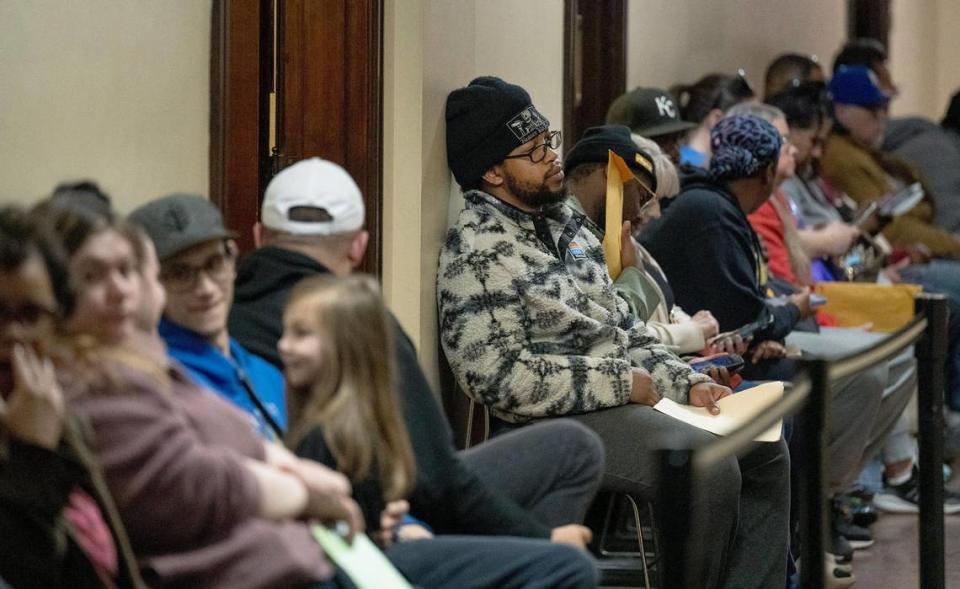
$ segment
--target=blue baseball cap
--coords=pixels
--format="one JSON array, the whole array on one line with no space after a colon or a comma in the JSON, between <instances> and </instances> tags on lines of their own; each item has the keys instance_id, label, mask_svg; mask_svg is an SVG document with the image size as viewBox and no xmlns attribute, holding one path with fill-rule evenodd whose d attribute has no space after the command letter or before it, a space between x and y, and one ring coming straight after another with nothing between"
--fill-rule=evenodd
<instances>
[{"instance_id":1,"label":"blue baseball cap","mask_svg":"<svg viewBox=\"0 0 960 589\"><path fill-rule=\"evenodd\" d=\"M892 96L881 89L879 85L879 81L875 73L865 66L842 66L835 72L828 87L834 103L860 106L866 108L874 108L886 105L891 100Z\"/></svg>"}]
</instances>

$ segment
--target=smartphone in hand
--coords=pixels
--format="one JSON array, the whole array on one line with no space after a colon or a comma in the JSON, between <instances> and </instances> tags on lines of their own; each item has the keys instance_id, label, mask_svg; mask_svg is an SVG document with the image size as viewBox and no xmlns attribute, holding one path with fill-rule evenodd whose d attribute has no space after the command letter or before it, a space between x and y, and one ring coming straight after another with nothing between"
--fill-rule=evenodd
<instances>
[{"instance_id":1,"label":"smartphone in hand","mask_svg":"<svg viewBox=\"0 0 960 589\"><path fill-rule=\"evenodd\" d=\"M690 366L696 371L700 373L707 374L711 368L726 368L729 374L733 375L740 371L744 365L744 361L742 357L736 354L717 354L713 355L694 359L689 362Z\"/></svg>"}]
</instances>

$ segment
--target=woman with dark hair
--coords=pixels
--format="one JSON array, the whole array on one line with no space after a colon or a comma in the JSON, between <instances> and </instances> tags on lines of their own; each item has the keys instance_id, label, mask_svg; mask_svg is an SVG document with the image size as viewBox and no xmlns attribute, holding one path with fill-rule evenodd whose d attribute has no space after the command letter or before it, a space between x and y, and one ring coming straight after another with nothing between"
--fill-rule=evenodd
<instances>
[{"instance_id":1,"label":"woman with dark hair","mask_svg":"<svg viewBox=\"0 0 960 589\"><path fill-rule=\"evenodd\" d=\"M825 82L826 76L816 56L793 53L784 53L775 58L768 66L765 76L764 96L766 100L790 88L795 87L805 82Z\"/></svg>"},{"instance_id":2,"label":"woman with dark hair","mask_svg":"<svg viewBox=\"0 0 960 589\"><path fill-rule=\"evenodd\" d=\"M87 431L76 417L64 409L63 395L49 355L53 339L54 319L59 313L45 261L55 259L53 250L24 211L8 207L0 211L0 323L0 531L0 575L15 587L144 587L127 537L99 470L86 444Z\"/></svg>"},{"instance_id":3,"label":"woman with dark hair","mask_svg":"<svg viewBox=\"0 0 960 589\"><path fill-rule=\"evenodd\" d=\"M755 99L756 95L746 78L745 72L741 68L735 76L719 73L708 74L691 85L677 85L670 89L671 94L676 97L682 119L699 125L690 131L686 144L681 147L681 163L702 168L708 168L711 154L710 141L710 132L728 109L737 104Z\"/></svg>"},{"instance_id":4,"label":"woman with dark hair","mask_svg":"<svg viewBox=\"0 0 960 589\"><path fill-rule=\"evenodd\" d=\"M144 314L139 308L155 299L143 298L144 280L157 280L139 272L145 254L141 237L119 222L74 210L54 209L48 219L62 239L67 258L57 271L66 277L67 290L59 293L64 313L63 327L71 352L71 363L60 370L68 404L89 421L96 434L93 447L132 542L151 584L212 587L341 586L304 520L348 521L352 533L363 528L358 507L349 497L350 485L343 475L297 457L258 436L243 413L216 395L195 385L179 367L168 362L162 343L140 328Z\"/></svg>"},{"instance_id":5,"label":"woman with dark hair","mask_svg":"<svg viewBox=\"0 0 960 589\"><path fill-rule=\"evenodd\" d=\"M851 217L843 218L837 207L845 207L841 198L823 184L816 166L822 153L823 142L830 131L831 124L829 100L824 83L819 82L805 82L789 88L769 98L766 103L782 110L788 124L790 141L796 150L796 173L785 179L780 188L789 200L792 215L797 221L796 234L806 257L813 261L811 280L833 280L833 270L820 258L843 255L861 232L847 222ZM809 282L802 276L797 276L803 285Z\"/></svg>"}]
</instances>

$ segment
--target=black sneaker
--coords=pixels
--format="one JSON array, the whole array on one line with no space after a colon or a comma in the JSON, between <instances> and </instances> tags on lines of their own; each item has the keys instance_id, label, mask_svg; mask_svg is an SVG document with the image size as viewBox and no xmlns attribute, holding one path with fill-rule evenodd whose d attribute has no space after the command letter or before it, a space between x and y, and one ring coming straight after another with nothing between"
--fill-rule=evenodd
<instances>
[{"instance_id":1,"label":"black sneaker","mask_svg":"<svg viewBox=\"0 0 960 589\"><path fill-rule=\"evenodd\" d=\"M920 495L918 469L914 466L910 479L902 484L894 486L887 485L882 492L874 496L874 503L878 509L892 513L918 513ZM943 510L945 515L951 515L960 513L960 495L944 488L944 501Z\"/></svg>"},{"instance_id":2,"label":"black sneaker","mask_svg":"<svg viewBox=\"0 0 960 589\"><path fill-rule=\"evenodd\" d=\"M829 549L830 554L834 555L835 562L839 564L845 564L850 563L853 559L854 549L846 538L838 533L834 532L831 535L831 545Z\"/></svg>"},{"instance_id":3,"label":"black sneaker","mask_svg":"<svg viewBox=\"0 0 960 589\"><path fill-rule=\"evenodd\" d=\"M866 529L852 524L842 523L837 523L835 526L835 532L846 538L853 550L860 550L872 546L874 543L871 533Z\"/></svg>"},{"instance_id":4,"label":"black sneaker","mask_svg":"<svg viewBox=\"0 0 960 589\"><path fill-rule=\"evenodd\" d=\"M878 519L878 515L876 509L872 503L873 494L870 494L868 500L856 493L852 492L838 497L844 511L848 516L848 522L858 526L867 528L875 523Z\"/></svg>"}]
</instances>

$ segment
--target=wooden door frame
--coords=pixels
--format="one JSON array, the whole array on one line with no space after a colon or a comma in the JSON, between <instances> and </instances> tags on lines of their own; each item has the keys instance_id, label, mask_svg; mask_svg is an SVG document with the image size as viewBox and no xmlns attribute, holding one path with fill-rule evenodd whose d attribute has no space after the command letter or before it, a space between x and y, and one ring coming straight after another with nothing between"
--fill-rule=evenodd
<instances>
[{"instance_id":1,"label":"wooden door frame","mask_svg":"<svg viewBox=\"0 0 960 589\"><path fill-rule=\"evenodd\" d=\"M889 55L890 48L889 43L890 31L892 23L892 8L890 0L848 0L848 39L869 38L877 40L886 47Z\"/></svg>"},{"instance_id":2,"label":"wooden door frame","mask_svg":"<svg viewBox=\"0 0 960 589\"><path fill-rule=\"evenodd\" d=\"M563 81L564 143L565 153L569 151L588 127L604 124L607 109L614 99L626 91L627 0L564 0L564 77ZM578 47L576 25L578 16L582 17L584 31ZM582 98L580 106L576 105L576 96L579 88Z\"/></svg>"},{"instance_id":3,"label":"wooden door frame","mask_svg":"<svg viewBox=\"0 0 960 589\"><path fill-rule=\"evenodd\" d=\"M269 150L270 105L268 99L273 71L272 0L213 0L211 15L209 197L223 212L225 223L240 234L238 241L243 251L253 249L252 227L258 220L263 191L273 174L290 161L279 154L279 161L271 161ZM379 277L382 267L382 104L383 0L369 0L350 5L359 17L348 20L346 35L350 36L352 49L345 64L353 76L350 90L357 99L349 101L345 115L359 131L345 140L349 160L338 162L350 171L351 161L363 161L364 174L353 174L363 194L366 211L365 228L370 234L370 242L362 269ZM278 59L278 67L282 68L282 59Z\"/></svg>"}]
</instances>

